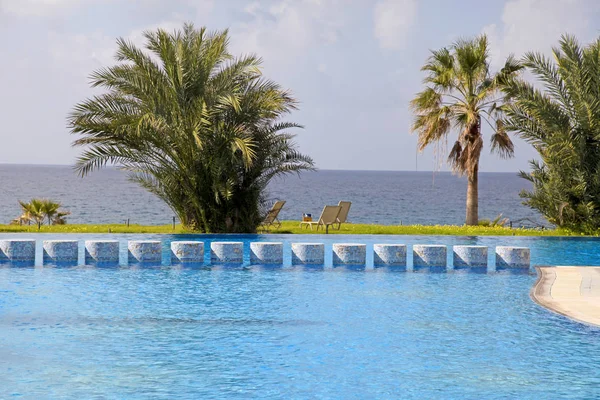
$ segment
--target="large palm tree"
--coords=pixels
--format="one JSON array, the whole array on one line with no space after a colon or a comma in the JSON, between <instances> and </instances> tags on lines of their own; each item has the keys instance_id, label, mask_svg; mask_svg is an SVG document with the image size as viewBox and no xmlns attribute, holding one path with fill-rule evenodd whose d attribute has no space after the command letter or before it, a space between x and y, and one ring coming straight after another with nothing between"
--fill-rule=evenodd
<instances>
[{"instance_id":1,"label":"large palm tree","mask_svg":"<svg viewBox=\"0 0 600 400\"><path fill-rule=\"evenodd\" d=\"M187 23L182 30L171 33L161 30L145 33L145 51L122 39L118 39L117 65L94 72L91 85L105 89L105 93L78 104L69 119L72 132L81 136L73 145L86 147L76 166L82 176L111 162L129 172L130 178L161 198L174 210L185 227L206 232L234 231L239 232L253 232L261 221L260 205L268 182L275 176L313 168L312 160L297 151L290 135L284 131L298 125L280 122L283 116L296 108L296 100L278 85L262 76L260 69L260 59L252 55L235 58L228 53L228 31L209 33L205 28L197 29Z\"/></svg>"},{"instance_id":2,"label":"large palm tree","mask_svg":"<svg viewBox=\"0 0 600 400\"><path fill-rule=\"evenodd\" d=\"M446 141L449 134L453 131L457 133L457 138L449 154L448 160L454 172L467 177L466 225L478 225L478 175L480 155L484 144L483 135L484 125L491 129L491 150L504 158L513 156L514 146L504 127L500 118L504 108L504 99L499 89L502 84L512 79L521 67L511 56L507 59L502 69L496 74L491 73L489 63L489 50L487 37L483 35L470 40L459 40L448 48L432 51L431 55L422 69L428 74L424 81L426 88L411 101L411 107L415 115L412 131L418 133L418 146L421 151L430 144Z\"/></svg>"},{"instance_id":3,"label":"large palm tree","mask_svg":"<svg viewBox=\"0 0 600 400\"><path fill-rule=\"evenodd\" d=\"M600 228L600 39L586 46L581 46L575 37L564 35L561 39L558 47L554 48L552 59L535 52L526 53L522 63L538 80L539 86L524 80L514 80L504 89L513 100L507 109L506 129L518 133L538 151L542 162L532 161L532 172L521 172L521 176L533 183L533 190L521 192L526 204L539 211L553 224L578 231L593 232Z\"/></svg>"}]
</instances>

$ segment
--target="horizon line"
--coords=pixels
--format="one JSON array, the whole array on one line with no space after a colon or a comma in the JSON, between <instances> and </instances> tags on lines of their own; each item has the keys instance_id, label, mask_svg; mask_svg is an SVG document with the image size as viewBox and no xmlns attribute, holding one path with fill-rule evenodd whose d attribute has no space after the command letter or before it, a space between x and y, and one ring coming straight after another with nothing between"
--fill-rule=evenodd
<instances>
[{"instance_id":1,"label":"horizon line","mask_svg":"<svg viewBox=\"0 0 600 400\"><path fill-rule=\"evenodd\" d=\"M339 171L362 172L412 172L435 173L454 173L449 170L395 170L381 169L383 170L375 169L353 169L331 168L317 168L317 171ZM46 167L73 167L73 164L50 164L38 163L40 164L32 163L20 163L0 162L0 166L23 166ZM480 171L480 173L513 173L517 174L521 171ZM104 168L119 168L114 166L105 166ZM310 170L305 172L311 172Z\"/></svg>"}]
</instances>

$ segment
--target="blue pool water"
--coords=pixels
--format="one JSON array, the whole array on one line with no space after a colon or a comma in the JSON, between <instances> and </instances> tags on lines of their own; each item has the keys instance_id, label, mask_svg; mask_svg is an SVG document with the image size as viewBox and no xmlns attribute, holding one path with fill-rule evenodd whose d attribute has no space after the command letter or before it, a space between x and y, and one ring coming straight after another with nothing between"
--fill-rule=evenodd
<instances>
[{"instance_id":1,"label":"blue pool water","mask_svg":"<svg viewBox=\"0 0 600 400\"><path fill-rule=\"evenodd\" d=\"M0 398L113 398L212 399L282 398L525 399L563 398L584 399L600 397L600 330L578 324L544 310L530 300L529 294L535 275L447 273L407 273L389 269L301 268L228 267L184 268L96 268L86 266L65 268L0 268ZM600 261L597 239L413 237L409 236L347 237L309 237L324 242L403 243L521 245L531 247L533 264L599 265ZM307 241L305 236L227 236L231 240ZM152 235L110 235L123 240L147 238ZM51 235L32 235L41 241ZM183 237L159 236L166 241ZM80 240L100 237L79 235Z\"/></svg>"}]
</instances>

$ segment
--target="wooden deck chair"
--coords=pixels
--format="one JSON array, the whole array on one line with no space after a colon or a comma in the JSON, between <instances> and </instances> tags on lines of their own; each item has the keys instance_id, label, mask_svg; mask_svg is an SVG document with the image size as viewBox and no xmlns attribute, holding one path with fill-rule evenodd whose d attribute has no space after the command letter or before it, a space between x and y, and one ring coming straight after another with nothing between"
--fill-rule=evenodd
<instances>
[{"instance_id":1,"label":"wooden deck chair","mask_svg":"<svg viewBox=\"0 0 600 400\"><path fill-rule=\"evenodd\" d=\"M303 221L300 226L307 225L312 231L312 226L316 225L318 231L320 227L324 227L326 229L326 233L328 233L328 228L336 223L337 223L337 219L341 209L339 205L335 206L325 206L318 221Z\"/></svg>"},{"instance_id":2,"label":"wooden deck chair","mask_svg":"<svg viewBox=\"0 0 600 400\"><path fill-rule=\"evenodd\" d=\"M338 205L341 207L340 213L339 214L337 218L337 230L340 230L341 226L342 223L346 223L347 217L352 203L348 201L340 201Z\"/></svg>"},{"instance_id":3,"label":"wooden deck chair","mask_svg":"<svg viewBox=\"0 0 600 400\"><path fill-rule=\"evenodd\" d=\"M265 230L272 226L276 226L277 228L281 227L281 223L278 219L278 215L281 210L287 201L277 201L272 207L267 214L260 226Z\"/></svg>"}]
</instances>

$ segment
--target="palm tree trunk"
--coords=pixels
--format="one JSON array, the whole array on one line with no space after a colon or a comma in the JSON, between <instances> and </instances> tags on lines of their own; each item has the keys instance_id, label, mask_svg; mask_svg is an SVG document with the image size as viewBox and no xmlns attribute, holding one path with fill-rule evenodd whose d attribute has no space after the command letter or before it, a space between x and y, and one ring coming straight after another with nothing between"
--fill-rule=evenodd
<instances>
[{"instance_id":1,"label":"palm tree trunk","mask_svg":"<svg viewBox=\"0 0 600 400\"><path fill-rule=\"evenodd\" d=\"M478 225L478 161L473 168L473 170L468 173L467 197L466 202L466 225Z\"/></svg>"}]
</instances>

